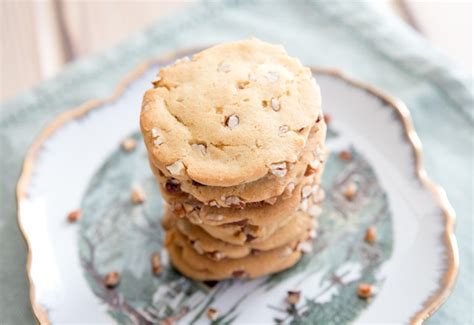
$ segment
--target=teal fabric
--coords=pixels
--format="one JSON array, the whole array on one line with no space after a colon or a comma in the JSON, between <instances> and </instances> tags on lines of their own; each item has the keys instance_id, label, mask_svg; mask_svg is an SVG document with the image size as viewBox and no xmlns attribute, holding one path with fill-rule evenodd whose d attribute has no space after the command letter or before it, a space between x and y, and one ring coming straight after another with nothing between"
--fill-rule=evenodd
<instances>
[{"instance_id":1,"label":"teal fabric","mask_svg":"<svg viewBox=\"0 0 474 325\"><path fill-rule=\"evenodd\" d=\"M335 67L343 70L353 77L370 83L403 100L411 110L416 129L424 145L424 164L432 179L444 187L457 213L457 235L460 253L460 271L455 289L449 300L428 322L434 324L473 324L473 318L473 220L473 132L474 120L472 79L459 70L425 40L395 18L382 16L376 12L366 2L348 1L240 1L204 2L159 21L148 29L138 33L123 43L97 56L77 61L67 67L60 75L1 105L0 130L0 153L1 175L0 202L0 324L26 324L34 322L29 306L28 287L24 269L26 254L25 246L17 225L14 189L26 150L41 129L59 113L72 108L89 99L105 97L127 73L143 61L183 47L198 46L254 36L270 42L282 43L292 55L299 57L305 64Z\"/></svg>"}]
</instances>

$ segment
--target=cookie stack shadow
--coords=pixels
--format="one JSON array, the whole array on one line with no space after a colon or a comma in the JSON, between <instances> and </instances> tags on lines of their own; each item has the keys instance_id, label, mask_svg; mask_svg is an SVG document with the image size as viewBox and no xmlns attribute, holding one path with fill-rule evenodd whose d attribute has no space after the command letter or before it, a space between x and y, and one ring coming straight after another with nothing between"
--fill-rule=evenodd
<instances>
[{"instance_id":1,"label":"cookie stack shadow","mask_svg":"<svg viewBox=\"0 0 474 325\"><path fill-rule=\"evenodd\" d=\"M165 155L163 144L172 132L163 130L167 125L157 126L157 121L145 114L152 109L148 107L156 98L154 93L148 93L145 97L142 115L142 130L148 150L151 169L159 183L162 196L166 202L163 226L166 231L165 245L173 265L183 274L196 280L220 280L230 278L253 278L281 271L294 265L302 255L311 251L316 236L317 218L321 211L320 205L325 193L320 186L326 152L325 148L326 126L318 102L315 110L303 121L309 124L297 136L302 144L289 147L285 154L297 158L290 161L275 161L268 165L268 171L257 177L248 173L250 179L240 179L230 186L214 185L218 181L204 182L205 177L196 180L192 175L199 175L199 169L192 169L190 157L183 155L183 162L172 163L163 156L157 158L157 153ZM215 179L219 178L220 165L218 160L222 152L201 139L190 145L192 153L204 157L215 155L208 163L217 165ZM250 164L255 157L271 155L269 146L258 147L247 157ZM231 131L236 130L247 121L241 114L236 121L225 120L225 126ZM169 88L160 77L155 86ZM183 122L189 130L200 121L194 121L192 125ZM282 107L282 115L286 111L291 113L292 107ZM251 40L249 47L262 45ZM255 137L265 136L265 133L256 133ZM289 123L293 122L294 117L288 117ZM227 69L232 70L231 60ZM308 84L312 78L308 72ZM185 68L179 73L187 73ZM166 78L166 73L161 73L162 77ZM274 126L281 131L282 127Z\"/></svg>"}]
</instances>

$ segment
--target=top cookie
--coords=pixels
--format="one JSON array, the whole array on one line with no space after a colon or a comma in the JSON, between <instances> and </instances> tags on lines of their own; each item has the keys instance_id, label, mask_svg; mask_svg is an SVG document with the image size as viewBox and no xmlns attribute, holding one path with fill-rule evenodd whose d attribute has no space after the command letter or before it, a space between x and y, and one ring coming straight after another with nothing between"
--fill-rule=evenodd
<instances>
[{"instance_id":1,"label":"top cookie","mask_svg":"<svg viewBox=\"0 0 474 325\"><path fill-rule=\"evenodd\" d=\"M311 128L320 113L320 91L309 69L301 65L298 59L289 57L282 47L253 39L218 45L198 53L190 60L182 59L172 65L161 69L154 88L145 92L141 115L141 128L149 154L175 178L181 180L193 180L208 186L232 186L257 180L270 172L278 176L286 175L287 163L295 163L304 148Z\"/></svg>"}]
</instances>

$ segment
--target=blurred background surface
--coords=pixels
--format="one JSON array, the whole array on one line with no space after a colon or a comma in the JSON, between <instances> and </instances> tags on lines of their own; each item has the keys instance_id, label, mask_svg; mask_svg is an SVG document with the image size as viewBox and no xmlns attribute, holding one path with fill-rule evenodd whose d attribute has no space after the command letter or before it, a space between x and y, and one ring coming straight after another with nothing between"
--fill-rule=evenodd
<instances>
[{"instance_id":1,"label":"blurred background surface","mask_svg":"<svg viewBox=\"0 0 474 325\"><path fill-rule=\"evenodd\" d=\"M157 0L153 1L109 0L100 1L96 0L2 0L0 3L1 75L0 100L8 99L42 80L54 76L70 61L99 52L125 39L130 35L151 24L161 17L192 4L195 0ZM471 74L473 70L472 53L472 33L473 1L466 1L374 0L371 4L384 14L395 15L427 38L450 57L462 69Z\"/></svg>"}]
</instances>

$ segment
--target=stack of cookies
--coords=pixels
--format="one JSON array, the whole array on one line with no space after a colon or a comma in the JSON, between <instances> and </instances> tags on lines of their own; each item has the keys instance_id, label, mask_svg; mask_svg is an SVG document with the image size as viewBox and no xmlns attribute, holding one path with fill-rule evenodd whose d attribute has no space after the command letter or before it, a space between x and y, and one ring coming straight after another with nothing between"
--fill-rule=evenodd
<instances>
[{"instance_id":1,"label":"stack of cookies","mask_svg":"<svg viewBox=\"0 0 474 325\"><path fill-rule=\"evenodd\" d=\"M167 233L165 242L172 264L186 276L200 280L217 280L235 277L253 278L287 269L297 262L302 254L311 250L316 225L315 216L319 214L319 205L324 195L319 186L325 157L324 145L326 129L320 106L320 92L311 72L296 59L289 57L282 47L253 39L217 45L195 55L192 59L184 58L167 67L162 68L158 76L153 82L154 88L145 92L141 115L141 128L149 156L150 166L160 185L162 194L167 203L163 224Z\"/></svg>"}]
</instances>

